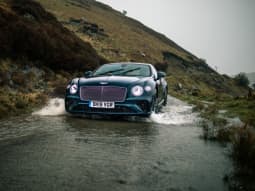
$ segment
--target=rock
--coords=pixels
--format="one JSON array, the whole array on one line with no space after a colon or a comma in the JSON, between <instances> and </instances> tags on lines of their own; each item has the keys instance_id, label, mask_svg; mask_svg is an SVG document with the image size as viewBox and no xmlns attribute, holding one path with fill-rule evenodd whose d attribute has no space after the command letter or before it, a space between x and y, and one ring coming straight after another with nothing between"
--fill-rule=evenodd
<instances>
[{"instance_id":1,"label":"rock","mask_svg":"<svg viewBox=\"0 0 255 191\"><path fill-rule=\"evenodd\" d=\"M198 96L200 92L199 88L197 88L197 87L193 85L192 87L191 94L191 95L196 96Z\"/></svg>"},{"instance_id":2,"label":"rock","mask_svg":"<svg viewBox=\"0 0 255 191\"><path fill-rule=\"evenodd\" d=\"M12 80L9 81L9 86L12 87L14 86L14 84Z\"/></svg>"},{"instance_id":3,"label":"rock","mask_svg":"<svg viewBox=\"0 0 255 191\"><path fill-rule=\"evenodd\" d=\"M91 36L100 35L98 36L108 37L108 35L106 34L104 29L99 27L96 23L91 23L87 21L84 17L83 17L79 19L75 18L71 18L70 17L69 22L65 23L67 24L79 26L79 29L77 31L88 35Z\"/></svg>"},{"instance_id":4,"label":"rock","mask_svg":"<svg viewBox=\"0 0 255 191\"><path fill-rule=\"evenodd\" d=\"M69 20L69 24L74 25L80 25L83 20L82 19L78 19L74 18L71 17Z\"/></svg>"},{"instance_id":5,"label":"rock","mask_svg":"<svg viewBox=\"0 0 255 191\"><path fill-rule=\"evenodd\" d=\"M177 83L176 85L175 83L175 88L174 89L175 91L179 91L183 89L183 87L181 83Z\"/></svg>"},{"instance_id":6,"label":"rock","mask_svg":"<svg viewBox=\"0 0 255 191\"><path fill-rule=\"evenodd\" d=\"M141 51L141 56L144 57L146 56L146 54L142 52Z\"/></svg>"},{"instance_id":7,"label":"rock","mask_svg":"<svg viewBox=\"0 0 255 191\"><path fill-rule=\"evenodd\" d=\"M35 21L36 19L33 15L29 13L26 13L22 16L25 18L32 21Z\"/></svg>"}]
</instances>

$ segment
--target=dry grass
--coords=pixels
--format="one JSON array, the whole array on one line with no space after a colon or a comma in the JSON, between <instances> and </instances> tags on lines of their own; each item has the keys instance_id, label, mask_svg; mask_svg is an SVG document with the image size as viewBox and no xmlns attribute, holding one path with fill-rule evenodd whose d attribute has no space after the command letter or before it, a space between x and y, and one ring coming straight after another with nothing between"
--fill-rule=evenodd
<instances>
[{"instance_id":1,"label":"dry grass","mask_svg":"<svg viewBox=\"0 0 255 191\"><path fill-rule=\"evenodd\" d=\"M243 169L246 169L247 173L255 175L255 131L254 127L252 127L246 124L245 126L241 127L236 127L231 140L233 145L233 151L232 155L238 166Z\"/></svg>"},{"instance_id":2,"label":"dry grass","mask_svg":"<svg viewBox=\"0 0 255 191\"><path fill-rule=\"evenodd\" d=\"M100 43L93 43L94 48L99 51L99 54L104 56L108 59L112 61L127 60L134 60L144 62L148 61L154 63L159 62L163 62L162 51L168 51L179 56L185 60L191 61L190 59L190 55L184 51L176 45L168 43L168 41L160 36L161 35L154 32L140 23L131 19L112 9L99 4L95 2L91 3L89 7L85 8L76 4L71 4L70 1L63 0L59 1L43 0L38 0L41 4L57 16L58 19L62 21L67 21L70 17L79 18L85 17L89 22L97 23L100 27L105 29L105 31L109 36L109 38L100 41ZM111 52L103 51L107 49L108 50L119 50L120 54L114 54ZM84 39L85 39L84 35L80 33L75 33L79 36ZM143 57L140 53L145 53L146 57Z\"/></svg>"},{"instance_id":3,"label":"dry grass","mask_svg":"<svg viewBox=\"0 0 255 191\"><path fill-rule=\"evenodd\" d=\"M70 71L92 69L106 61L99 56L89 43L82 41L75 35L61 25L53 15L44 10L39 3L31 0L5 0L6 4L0 5L0 25L3 26L0 31L0 58L11 58L19 60L25 58L31 61L35 61L54 70L66 70Z\"/></svg>"},{"instance_id":4,"label":"dry grass","mask_svg":"<svg viewBox=\"0 0 255 191\"><path fill-rule=\"evenodd\" d=\"M18 115L26 113L31 112L34 107L39 106L46 103L47 98L49 97L45 94L40 92L22 93L20 92L16 93L8 91L2 88L0 88L0 103L1 101L0 110L0 118L2 118L14 115Z\"/></svg>"},{"instance_id":5,"label":"dry grass","mask_svg":"<svg viewBox=\"0 0 255 191\"><path fill-rule=\"evenodd\" d=\"M83 1L85 2L74 0L60 0L56 1L48 0L36 0L39 2L48 10L56 16L59 21L63 21L65 27L72 31L84 41L90 43L97 52L100 55L112 62L127 61L147 62L157 65L167 63L167 68L165 68L169 77L168 79L170 92L178 97L190 92L195 87L200 91L192 93L200 96L217 94L217 91L223 91L226 93L234 95L238 95L242 94L243 89L236 86L230 78L219 75L199 59L186 51L164 36L143 25L142 23L130 18L115 10L96 1ZM79 19L83 18L88 22L97 24L101 28L103 28L108 37L102 38L92 37L79 31L79 26L67 24L70 18L74 18ZM186 90L178 92L172 91L174 86L181 82ZM178 59L177 63L173 60L167 60L164 54L166 51Z\"/></svg>"}]
</instances>

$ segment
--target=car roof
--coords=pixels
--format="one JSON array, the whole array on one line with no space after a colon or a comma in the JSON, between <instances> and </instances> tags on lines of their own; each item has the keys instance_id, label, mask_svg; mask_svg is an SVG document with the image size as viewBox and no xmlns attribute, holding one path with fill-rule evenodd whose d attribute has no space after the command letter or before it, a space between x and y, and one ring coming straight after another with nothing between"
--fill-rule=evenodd
<instances>
[{"instance_id":1,"label":"car roof","mask_svg":"<svg viewBox=\"0 0 255 191\"><path fill-rule=\"evenodd\" d=\"M133 65L138 64L151 66L152 64L147 63L133 62L116 62L114 63L107 63L104 65L108 65L121 64L131 64L129 65L135 64Z\"/></svg>"}]
</instances>

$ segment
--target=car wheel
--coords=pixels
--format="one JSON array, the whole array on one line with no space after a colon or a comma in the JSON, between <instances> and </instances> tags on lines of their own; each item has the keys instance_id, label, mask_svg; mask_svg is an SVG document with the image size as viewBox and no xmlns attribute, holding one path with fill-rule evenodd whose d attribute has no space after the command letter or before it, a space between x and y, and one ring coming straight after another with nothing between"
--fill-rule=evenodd
<instances>
[{"instance_id":1,"label":"car wheel","mask_svg":"<svg viewBox=\"0 0 255 191\"><path fill-rule=\"evenodd\" d=\"M167 105L167 101L168 91L166 88L164 95L164 99L163 106L166 106Z\"/></svg>"},{"instance_id":2,"label":"car wheel","mask_svg":"<svg viewBox=\"0 0 255 191\"><path fill-rule=\"evenodd\" d=\"M153 97L153 99L151 107L151 112L158 113L159 111L159 109L156 97Z\"/></svg>"}]
</instances>

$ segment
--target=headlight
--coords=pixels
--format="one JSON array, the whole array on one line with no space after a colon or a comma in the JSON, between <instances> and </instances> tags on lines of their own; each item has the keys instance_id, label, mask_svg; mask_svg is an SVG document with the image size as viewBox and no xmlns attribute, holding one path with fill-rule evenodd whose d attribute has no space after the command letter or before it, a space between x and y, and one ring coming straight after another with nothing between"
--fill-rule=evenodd
<instances>
[{"instance_id":1,"label":"headlight","mask_svg":"<svg viewBox=\"0 0 255 191\"><path fill-rule=\"evenodd\" d=\"M151 86L145 86L144 90L145 88L145 91L149 92L153 89L152 88Z\"/></svg>"},{"instance_id":2,"label":"headlight","mask_svg":"<svg viewBox=\"0 0 255 191\"><path fill-rule=\"evenodd\" d=\"M131 90L132 94L135 96L141 96L143 93L144 92L143 87L142 87L138 85L136 86L134 86Z\"/></svg>"},{"instance_id":3,"label":"headlight","mask_svg":"<svg viewBox=\"0 0 255 191\"><path fill-rule=\"evenodd\" d=\"M71 94L73 94L77 93L78 89L78 88L77 84L73 84L72 86L71 84L70 90L69 90Z\"/></svg>"}]
</instances>

